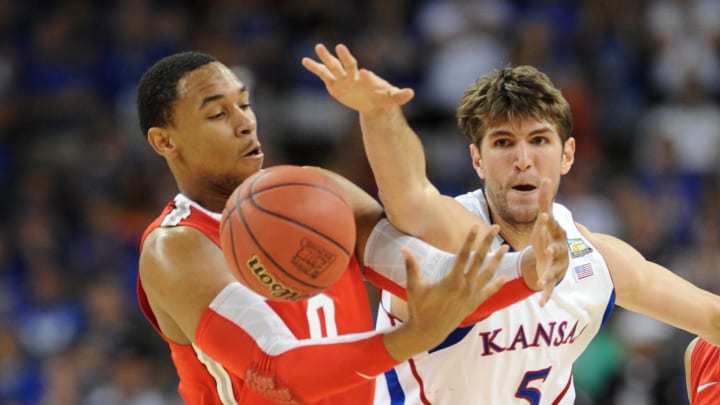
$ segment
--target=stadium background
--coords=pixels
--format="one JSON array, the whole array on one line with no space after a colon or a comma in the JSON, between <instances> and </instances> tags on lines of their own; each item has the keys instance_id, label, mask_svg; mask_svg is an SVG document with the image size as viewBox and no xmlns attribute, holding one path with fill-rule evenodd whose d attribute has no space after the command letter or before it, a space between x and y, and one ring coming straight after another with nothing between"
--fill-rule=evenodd
<instances>
[{"instance_id":1,"label":"stadium background","mask_svg":"<svg viewBox=\"0 0 720 405\"><path fill-rule=\"evenodd\" d=\"M573 209L578 220L593 230L617 235L637 247L643 254L709 290L720 294L720 3L714 0L588 0L584 1L480 0L336 0L82 1L0 0L0 303L0 404L177 404L176 383L166 347L139 316L134 293L138 239L144 227L175 192L164 162L146 146L134 113L134 90L142 72L155 60L174 51L193 49L208 52L235 68L250 86L268 163L319 164L338 171L375 193L360 141L356 116L328 99L320 82L301 68L300 57L311 55L314 43L348 43L360 62L395 83L417 89L417 97L405 110L427 147L430 175L442 191L452 194L477 185L463 139L454 125L453 110L463 88L479 74L507 64L533 64L548 73L573 104L579 161L564 180L558 199ZM685 402L681 360L689 335L618 309L576 367L577 404L680 404Z\"/></svg>"}]
</instances>

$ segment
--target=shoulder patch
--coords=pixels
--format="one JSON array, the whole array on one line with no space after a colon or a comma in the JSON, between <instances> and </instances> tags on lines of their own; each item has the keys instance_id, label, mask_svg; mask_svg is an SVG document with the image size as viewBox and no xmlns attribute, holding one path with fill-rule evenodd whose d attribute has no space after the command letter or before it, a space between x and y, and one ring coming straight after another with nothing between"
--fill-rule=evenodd
<instances>
[{"instance_id":1,"label":"shoulder patch","mask_svg":"<svg viewBox=\"0 0 720 405\"><path fill-rule=\"evenodd\" d=\"M567 242L570 252L572 258L578 258L593 252L593 249L585 243L584 239L580 238L572 238L567 240Z\"/></svg>"}]
</instances>

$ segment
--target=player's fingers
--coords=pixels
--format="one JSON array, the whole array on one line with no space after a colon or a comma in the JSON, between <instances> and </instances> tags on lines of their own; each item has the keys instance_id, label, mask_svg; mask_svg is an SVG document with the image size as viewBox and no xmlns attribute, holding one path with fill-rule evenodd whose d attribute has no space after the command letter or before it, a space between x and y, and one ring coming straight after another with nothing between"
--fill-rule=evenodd
<instances>
[{"instance_id":1,"label":"player's fingers","mask_svg":"<svg viewBox=\"0 0 720 405\"><path fill-rule=\"evenodd\" d=\"M494 224L488 228L488 230L485 234L481 240L480 244L476 250L476 255L480 256L484 258L487 254L491 247L493 242L498 234L500 229L500 225Z\"/></svg>"},{"instance_id":2,"label":"player's fingers","mask_svg":"<svg viewBox=\"0 0 720 405\"><path fill-rule=\"evenodd\" d=\"M550 221L550 217L548 213L549 212L540 212L539 216L538 217L538 221L540 221L540 224L549 228L553 226L552 221Z\"/></svg>"},{"instance_id":3,"label":"player's fingers","mask_svg":"<svg viewBox=\"0 0 720 405\"><path fill-rule=\"evenodd\" d=\"M367 87L369 87L373 86L373 84L378 78L373 72L363 68L364 69L359 69L358 74L360 83Z\"/></svg>"},{"instance_id":4,"label":"player's fingers","mask_svg":"<svg viewBox=\"0 0 720 405\"><path fill-rule=\"evenodd\" d=\"M406 288L409 295L414 291L420 286L421 282L419 271L419 266L416 259L408 249L404 247L400 249L405 261L407 280Z\"/></svg>"},{"instance_id":5,"label":"player's fingers","mask_svg":"<svg viewBox=\"0 0 720 405\"><path fill-rule=\"evenodd\" d=\"M498 292L502 286L507 282L504 276L502 276L492 280L488 283L483 285L482 290L476 295L481 299L476 303L480 303L486 300L491 296Z\"/></svg>"},{"instance_id":6,"label":"player's fingers","mask_svg":"<svg viewBox=\"0 0 720 405\"><path fill-rule=\"evenodd\" d=\"M555 219L551 217L549 213L544 213L547 217L545 220L545 224L546 228L549 232L551 238L556 239L562 239L565 235L565 231Z\"/></svg>"},{"instance_id":7,"label":"player's fingers","mask_svg":"<svg viewBox=\"0 0 720 405\"><path fill-rule=\"evenodd\" d=\"M328 86L335 82L336 78L335 77L324 64L319 63L307 57L304 57L301 62L304 67L309 71L314 74L321 79L326 86Z\"/></svg>"},{"instance_id":8,"label":"player's fingers","mask_svg":"<svg viewBox=\"0 0 720 405\"><path fill-rule=\"evenodd\" d=\"M482 269L471 275L473 278L473 283L485 284L492 279L500 262L509 249L509 246L503 245L490 257L482 268Z\"/></svg>"},{"instance_id":9,"label":"player's fingers","mask_svg":"<svg viewBox=\"0 0 720 405\"><path fill-rule=\"evenodd\" d=\"M329 51L323 44L319 44L315 46L315 50L317 55L321 61L330 71L336 78L344 77L346 74L344 69L340 61L333 55Z\"/></svg>"},{"instance_id":10,"label":"player's fingers","mask_svg":"<svg viewBox=\"0 0 720 405\"><path fill-rule=\"evenodd\" d=\"M552 208L553 193L551 180L547 178L543 178L540 183L538 197L538 206L540 212L551 212Z\"/></svg>"},{"instance_id":11,"label":"player's fingers","mask_svg":"<svg viewBox=\"0 0 720 405\"><path fill-rule=\"evenodd\" d=\"M473 274L480 271L490 248L499 231L500 227L494 223L488 230L482 238L479 245L475 250L471 261L469 267L467 274L468 277L473 277ZM477 228L477 225L473 226Z\"/></svg>"},{"instance_id":12,"label":"player's fingers","mask_svg":"<svg viewBox=\"0 0 720 405\"><path fill-rule=\"evenodd\" d=\"M472 249L479 231L479 225L474 224L468 233L459 252L457 253L456 258L449 276L459 279L464 276L471 253Z\"/></svg>"},{"instance_id":13,"label":"player's fingers","mask_svg":"<svg viewBox=\"0 0 720 405\"><path fill-rule=\"evenodd\" d=\"M407 88L397 89L391 96L394 103L401 106L407 103L414 98L415 94L413 89Z\"/></svg>"},{"instance_id":14,"label":"player's fingers","mask_svg":"<svg viewBox=\"0 0 720 405\"><path fill-rule=\"evenodd\" d=\"M549 258L546 264L547 268L546 270L547 276L556 278L563 274L568 263L569 259L568 250L564 241L559 243L551 243L545 250L545 255Z\"/></svg>"},{"instance_id":15,"label":"player's fingers","mask_svg":"<svg viewBox=\"0 0 720 405\"><path fill-rule=\"evenodd\" d=\"M554 289L554 285L552 284L548 284L550 285L547 285L543 288L539 304L543 308L549 300L551 296Z\"/></svg>"},{"instance_id":16,"label":"player's fingers","mask_svg":"<svg viewBox=\"0 0 720 405\"><path fill-rule=\"evenodd\" d=\"M566 269L567 262L564 260L563 255L566 255L567 249L557 243L547 248L547 254L554 258L553 263L559 263L563 264L554 266L548 263L547 268L545 268L539 284L543 291L541 299L542 306L549 299L554 288L564 276Z\"/></svg>"},{"instance_id":17,"label":"player's fingers","mask_svg":"<svg viewBox=\"0 0 720 405\"><path fill-rule=\"evenodd\" d=\"M357 68L357 61L346 46L343 44L338 44L336 47L336 52L347 74L351 77L356 78L358 73Z\"/></svg>"}]
</instances>

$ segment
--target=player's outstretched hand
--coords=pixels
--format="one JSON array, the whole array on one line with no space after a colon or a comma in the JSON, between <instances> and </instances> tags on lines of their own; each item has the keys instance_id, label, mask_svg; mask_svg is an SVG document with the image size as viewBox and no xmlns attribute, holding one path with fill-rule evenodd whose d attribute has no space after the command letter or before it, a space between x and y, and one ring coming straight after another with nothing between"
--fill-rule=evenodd
<instances>
[{"instance_id":1,"label":"player's outstretched hand","mask_svg":"<svg viewBox=\"0 0 720 405\"><path fill-rule=\"evenodd\" d=\"M544 306L550 298L553 290L557 283L565 276L569 263L569 255L566 232L557 222L552 215L553 190L549 179L543 179L540 184L538 196L539 211L531 235L531 243L536 259L537 287L542 290L540 305Z\"/></svg>"},{"instance_id":2,"label":"player's outstretched hand","mask_svg":"<svg viewBox=\"0 0 720 405\"><path fill-rule=\"evenodd\" d=\"M357 62L346 46L341 43L335 47L337 58L322 44L315 45L315 50L320 62L307 57L302 58L302 65L308 70L320 78L325 85L329 94L342 104L359 112L367 112L372 110L407 104L414 96L413 90L407 88L401 89L389 83L369 70L363 69L358 69Z\"/></svg>"},{"instance_id":3,"label":"player's outstretched hand","mask_svg":"<svg viewBox=\"0 0 720 405\"><path fill-rule=\"evenodd\" d=\"M399 360L404 360L417 353L428 350L439 344L469 315L484 301L499 290L506 281L504 277L492 278L501 259L507 251L507 246L500 247L490 259L483 262L500 227L494 224L483 237L478 247L473 249L477 239L479 226L472 227L458 255L450 272L442 279L434 283L429 283L422 279L418 263L408 250L403 249L407 270L407 291L409 318L398 331L406 336L397 346L386 340L386 346L393 357Z\"/></svg>"}]
</instances>

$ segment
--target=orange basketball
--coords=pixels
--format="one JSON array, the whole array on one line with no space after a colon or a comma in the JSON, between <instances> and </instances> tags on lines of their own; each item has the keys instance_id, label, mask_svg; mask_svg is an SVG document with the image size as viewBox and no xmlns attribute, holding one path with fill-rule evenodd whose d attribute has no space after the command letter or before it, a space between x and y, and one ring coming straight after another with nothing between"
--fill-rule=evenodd
<instances>
[{"instance_id":1,"label":"orange basketball","mask_svg":"<svg viewBox=\"0 0 720 405\"><path fill-rule=\"evenodd\" d=\"M262 170L246 179L230 196L223 211L220 228L221 247L228 266L240 282L257 293L271 300L294 301L305 299L321 292L338 280L347 267L354 250L356 234L353 212L338 187L333 181L317 171L297 166L283 165Z\"/></svg>"}]
</instances>

